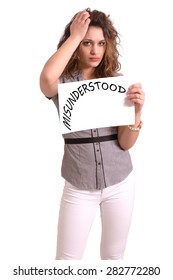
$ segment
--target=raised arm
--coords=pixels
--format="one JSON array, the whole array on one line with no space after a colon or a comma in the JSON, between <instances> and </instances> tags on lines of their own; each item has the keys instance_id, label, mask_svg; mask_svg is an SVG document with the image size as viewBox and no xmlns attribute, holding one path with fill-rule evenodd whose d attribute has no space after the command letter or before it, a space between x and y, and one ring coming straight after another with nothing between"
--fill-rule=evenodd
<instances>
[{"instance_id":1,"label":"raised arm","mask_svg":"<svg viewBox=\"0 0 173 280\"><path fill-rule=\"evenodd\" d=\"M88 29L89 23L90 23L89 14L87 11L82 11L77 14L70 27L70 35L67 39L61 46L48 60L45 64L41 73L40 78L40 88L44 95L48 97L52 97L57 94L57 89L60 77L71 57L85 35Z\"/></svg>"}]
</instances>

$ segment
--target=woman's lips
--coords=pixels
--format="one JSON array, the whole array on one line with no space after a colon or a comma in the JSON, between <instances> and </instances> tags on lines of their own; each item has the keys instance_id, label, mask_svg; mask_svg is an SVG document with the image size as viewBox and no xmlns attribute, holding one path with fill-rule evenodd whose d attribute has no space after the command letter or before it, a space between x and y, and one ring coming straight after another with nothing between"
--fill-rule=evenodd
<instances>
[{"instance_id":1,"label":"woman's lips","mask_svg":"<svg viewBox=\"0 0 173 280\"><path fill-rule=\"evenodd\" d=\"M94 62L96 62L100 59L97 57L90 57L90 60Z\"/></svg>"}]
</instances>

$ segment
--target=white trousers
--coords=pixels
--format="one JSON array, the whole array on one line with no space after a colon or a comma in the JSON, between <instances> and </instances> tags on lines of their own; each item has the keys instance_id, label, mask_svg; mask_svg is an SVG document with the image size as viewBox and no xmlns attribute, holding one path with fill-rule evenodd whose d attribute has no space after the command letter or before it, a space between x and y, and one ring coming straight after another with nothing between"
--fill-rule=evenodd
<instances>
[{"instance_id":1,"label":"white trousers","mask_svg":"<svg viewBox=\"0 0 173 280\"><path fill-rule=\"evenodd\" d=\"M125 249L131 220L134 201L134 176L132 172L123 182L117 184L102 190L86 191L88 190L79 190L66 181L65 184L60 206L58 228L58 230L56 260L81 260L84 252L91 227L98 208L100 206L100 211L102 230L100 248L100 255L102 260L118 260L123 259Z\"/></svg>"}]
</instances>

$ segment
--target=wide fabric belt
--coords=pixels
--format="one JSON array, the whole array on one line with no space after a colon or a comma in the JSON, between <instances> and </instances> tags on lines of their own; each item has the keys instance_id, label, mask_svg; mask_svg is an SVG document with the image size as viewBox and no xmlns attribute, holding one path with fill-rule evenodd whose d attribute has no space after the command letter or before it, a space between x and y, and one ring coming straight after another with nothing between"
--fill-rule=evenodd
<instances>
[{"instance_id":1,"label":"wide fabric belt","mask_svg":"<svg viewBox=\"0 0 173 280\"><path fill-rule=\"evenodd\" d=\"M64 139L66 145L67 144L84 144L89 143L102 142L114 140L117 140L117 134L111 134L113 135L101 136L96 137L80 138L68 138Z\"/></svg>"}]
</instances>

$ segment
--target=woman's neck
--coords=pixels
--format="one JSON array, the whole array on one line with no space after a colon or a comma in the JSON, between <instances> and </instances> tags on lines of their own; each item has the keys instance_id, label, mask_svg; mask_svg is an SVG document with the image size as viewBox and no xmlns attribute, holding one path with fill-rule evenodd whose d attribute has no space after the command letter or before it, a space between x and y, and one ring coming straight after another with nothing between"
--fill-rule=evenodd
<instances>
[{"instance_id":1,"label":"woman's neck","mask_svg":"<svg viewBox=\"0 0 173 280\"><path fill-rule=\"evenodd\" d=\"M93 69L88 69L82 70L82 76L83 80L87 80L94 79L96 78L94 69L92 68Z\"/></svg>"}]
</instances>

